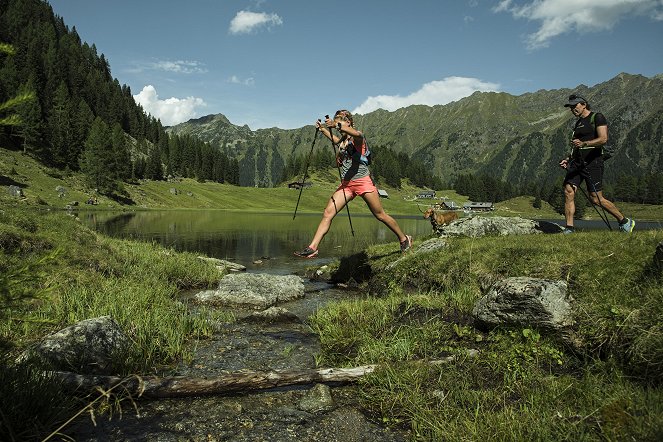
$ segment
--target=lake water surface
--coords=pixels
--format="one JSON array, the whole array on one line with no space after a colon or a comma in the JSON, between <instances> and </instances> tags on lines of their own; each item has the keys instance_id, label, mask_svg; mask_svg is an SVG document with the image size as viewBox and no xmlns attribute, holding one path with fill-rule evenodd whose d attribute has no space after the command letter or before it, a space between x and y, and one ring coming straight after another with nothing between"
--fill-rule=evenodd
<instances>
[{"instance_id":1,"label":"lake water surface","mask_svg":"<svg viewBox=\"0 0 663 442\"><path fill-rule=\"evenodd\" d=\"M352 225L356 234L352 235L346 211L337 215L329 232L321 243L319 257L312 259L304 259L293 256L293 252L308 245L321 218L321 214L298 214L294 221L291 213L266 213L213 210L172 210L165 211L109 212L82 212L79 217L89 226L112 237L125 238L156 242L179 251L187 251L233 261L246 266L248 270L280 274L290 274L315 264L323 264L334 258L347 256L365 249L370 245L392 243L395 252L399 251L397 239L389 229L370 215L352 215ZM404 231L415 238L431 235L432 229L429 221L420 216L394 216ZM585 221L575 221L579 230L607 230L606 224L598 220ZM661 221L637 221L636 230L661 229ZM564 225L563 218L549 221ZM617 222L611 222L613 229L617 230Z\"/></svg>"},{"instance_id":2,"label":"lake water surface","mask_svg":"<svg viewBox=\"0 0 663 442\"><path fill-rule=\"evenodd\" d=\"M188 251L237 262L252 270L280 274L286 274L314 264L321 264L334 258L350 255L375 244L392 243L396 253L399 246L396 236L383 224L370 215L352 215L352 224L356 235L352 235L346 211L337 215L329 232L321 243L319 258L304 259L293 256L293 252L308 245L321 218L321 214L300 214L293 220L292 214L237 212L217 210L177 210L172 211L104 212L84 212L79 215L85 224L111 237L126 238L156 242L179 251ZM395 216L402 229L414 238L432 234L430 222L422 217L403 217Z\"/></svg>"}]
</instances>

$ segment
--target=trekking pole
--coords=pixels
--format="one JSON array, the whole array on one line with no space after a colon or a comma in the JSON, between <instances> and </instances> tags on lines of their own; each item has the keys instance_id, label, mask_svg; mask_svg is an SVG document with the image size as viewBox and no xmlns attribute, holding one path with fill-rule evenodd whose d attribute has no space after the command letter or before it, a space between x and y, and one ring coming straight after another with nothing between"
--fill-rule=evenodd
<instances>
[{"instance_id":1,"label":"trekking pole","mask_svg":"<svg viewBox=\"0 0 663 442\"><path fill-rule=\"evenodd\" d=\"M305 167L304 173L301 181L301 185L299 194L295 210L293 216L293 220L295 219L298 208L302 194L305 180L307 173L308 168L312 154L314 146L316 142L319 131L319 128L316 124L316 128L314 137L309 154ZM318 123L322 120L318 119Z\"/></svg>"},{"instance_id":2,"label":"trekking pole","mask_svg":"<svg viewBox=\"0 0 663 442\"><path fill-rule=\"evenodd\" d=\"M355 236L355 234L352 223L347 198L344 189L342 189L345 202L345 205L347 212L349 223L351 230L352 236ZM336 160L336 146L333 140L333 136L330 127L329 131L332 149L334 154L335 162ZM343 181L342 176L340 168L340 165L337 160L337 167L340 181L342 187ZM331 197L336 209L336 204L333 193ZM329 120L329 115L326 115L325 118ZM338 213L338 210L335 211Z\"/></svg>"},{"instance_id":3,"label":"trekking pole","mask_svg":"<svg viewBox=\"0 0 663 442\"><path fill-rule=\"evenodd\" d=\"M607 216L605 207L602 205L600 197L596 191L595 186L591 182L593 191L597 196L599 203L598 205L602 208L603 214L601 214L596 206L592 201L589 196L581 186L577 186L585 196L588 201L594 208L601 219L607 226L610 231L612 231L612 228L609 222L608 216ZM590 182L592 181L587 181Z\"/></svg>"}]
</instances>

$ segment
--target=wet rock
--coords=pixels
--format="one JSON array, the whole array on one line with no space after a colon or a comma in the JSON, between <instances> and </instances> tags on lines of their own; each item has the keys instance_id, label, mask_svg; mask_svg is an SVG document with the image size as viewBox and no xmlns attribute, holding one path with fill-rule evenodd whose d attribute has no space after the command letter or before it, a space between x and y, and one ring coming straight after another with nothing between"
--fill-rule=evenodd
<instances>
[{"instance_id":1,"label":"wet rock","mask_svg":"<svg viewBox=\"0 0 663 442\"><path fill-rule=\"evenodd\" d=\"M225 273L229 271L234 272L241 272L246 271L246 267L240 264L232 262L225 260L203 256L198 256L199 259L213 263L218 268Z\"/></svg>"},{"instance_id":2,"label":"wet rock","mask_svg":"<svg viewBox=\"0 0 663 442\"><path fill-rule=\"evenodd\" d=\"M323 281L330 281L332 278L332 268L328 265L324 265L318 268L310 268L305 272L305 276L312 280Z\"/></svg>"},{"instance_id":3,"label":"wet rock","mask_svg":"<svg viewBox=\"0 0 663 442\"><path fill-rule=\"evenodd\" d=\"M485 295L475 304L472 314L479 324L490 327L504 325L532 327L548 331L562 331L569 328L574 323L572 315L572 297L568 294L566 282L524 277L513 277L496 281L490 287Z\"/></svg>"},{"instance_id":4,"label":"wet rock","mask_svg":"<svg viewBox=\"0 0 663 442\"><path fill-rule=\"evenodd\" d=\"M298 406L300 410L314 414L332 410L336 407L331 393L331 388L324 384L317 384L307 392L307 393L300 401Z\"/></svg>"},{"instance_id":5,"label":"wet rock","mask_svg":"<svg viewBox=\"0 0 663 442\"><path fill-rule=\"evenodd\" d=\"M301 322L301 320L293 313L282 307L271 307L265 310L251 313L251 314L244 318L244 321L251 322L278 323L284 323Z\"/></svg>"},{"instance_id":6,"label":"wet rock","mask_svg":"<svg viewBox=\"0 0 663 442\"><path fill-rule=\"evenodd\" d=\"M46 337L34 347L21 354L17 362L23 362L34 358L48 364L51 368L56 370L73 371L84 374L92 374L109 375L113 374L114 362L119 355L129 346L130 342L115 320L108 316L104 316L81 321Z\"/></svg>"},{"instance_id":7,"label":"wet rock","mask_svg":"<svg viewBox=\"0 0 663 442\"><path fill-rule=\"evenodd\" d=\"M554 233L558 233L562 231L562 227L554 223L533 220L516 217L490 217L474 216L460 219L443 228L441 232L441 236L465 236L469 237L492 236L520 235L527 234Z\"/></svg>"},{"instance_id":8,"label":"wet rock","mask_svg":"<svg viewBox=\"0 0 663 442\"><path fill-rule=\"evenodd\" d=\"M369 420L355 407L340 407L325 415L317 424L314 428L310 428L304 435L307 439L299 439L304 440L335 442L360 442L369 441L374 442L385 441L405 441L407 439L401 435L392 433L385 429L381 428Z\"/></svg>"},{"instance_id":9,"label":"wet rock","mask_svg":"<svg viewBox=\"0 0 663 442\"><path fill-rule=\"evenodd\" d=\"M200 292L193 297L198 303L231 307L248 307L265 309L280 302L284 302L304 297L304 284L300 277L293 275L282 276L265 274L228 274L223 277L217 290L211 290Z\"/></svg>"},{"instance_id":10,"label":"wet rock","mask_svg":"<svg viewBox=\"0 0 663 442\"><path fill-rule=\"evenodd\" d=\"M655 269L659 272L663 272L663 241L661 241L657 245L653 260L653 264Z\"/></svg>"}]
</instances>

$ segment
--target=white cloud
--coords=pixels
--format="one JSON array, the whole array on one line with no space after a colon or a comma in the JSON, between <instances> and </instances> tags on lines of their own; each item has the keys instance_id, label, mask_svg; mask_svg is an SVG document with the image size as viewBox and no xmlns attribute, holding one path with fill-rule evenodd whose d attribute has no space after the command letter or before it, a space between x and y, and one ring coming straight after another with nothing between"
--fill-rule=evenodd
<instances>
[{"instance_id":1,"label":"white cloud","mask_svg":"<svg viewBox=\"0 0 663 442\"><path fill-rule=\"evenodd\" d=\"M453 101L456 101L477 91L496 91L500 88L499 84L484 82L475 78L460 77L454 76L437 81L433 81L425 84L417 91L407 96L391 95L382 95L369 97L359 106L352 111L354 113L365 114L381 108L386 110L391 111L404 107L417 104L432 106L446 104Z\"/></svg>"},{"instance_id":2,"label":"white cloud","mask_svg":"<svg viewBox=\"0 0 663 442\"><path fill-rule=\"evenodd\" d=\"M195 61L187 61L183 60L171 61L164 60L162 61L158 61L152 64L153 69L166 71L170 72L187 74L198 73L204 73L208 72L203 63Z\"/></svg>"},{"instance_id":3,"label":"white cloud","mask_svg":"<svg viewBox=\"0 0 663 442\"><path fill-rule=\"evenodd\" d=\"M242 34L251 33L261 27L265 27L269 28L276 25L281 25L283 22L280 16L274 13L270 14L266 13L257 13L243 10L238 12L236 16L231 21L229 30L230 34Z\"/></svg>"},{"instance_id":4,"label":"white cloud","mask_svg":"<svg viewBox=\"0 0 663 442\"><path fill-rule=\"evenodd\" d=\"M178 124L186 121L197 116L196 109L207 105L201 98L189 97L182 99L173 97L163 100L159 99L155 88L151 85L146 85L139 94L133 96L135 101L143 107L143 109L154 117L160 119L162 123L167 126Z\"/></svg>"},{"instance_id":5,"label":"white cloud","mask_svg":"<svg viewBox=\"0 0 663 442\"><path fill-rule=\"evenodd\" d=\"M236 76L237 75L232 75L227 81L234 84L238 84L246 86L251 86L255 85L255 80L253 77L249 77L245 79L242 79Z\"/></svg>"},{"instance_id":6,"label":"white cloud","mask_svg":"<svg viewBox=\"0 0 663 442\"><path fill-rule=\"evenodd\" d=\"M653 19L658 21L663 19L663 0L593 0L589 1L571 0L535 0L522 4L516 4L511 0L502 0L492 11L497 12L510 12L515 19L523 18L541 23L539 30L528 36L526 42L529 49L536 49L549 46L550 40L557 36L573 31L582 32L593 32L604 31L612 29L620 19L630 16L649 16Z\"/></svg>"}]
</instances>

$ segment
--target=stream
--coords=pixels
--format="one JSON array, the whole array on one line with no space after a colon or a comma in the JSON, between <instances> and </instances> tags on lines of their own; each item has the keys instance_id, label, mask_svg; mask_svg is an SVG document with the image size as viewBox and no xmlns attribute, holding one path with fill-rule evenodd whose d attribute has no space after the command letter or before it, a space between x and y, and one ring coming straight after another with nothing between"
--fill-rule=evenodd
<instances>
[{"instance_id":1,"label":"stream","mask_svg":"<svg viewBox=\"0 0 663 442\"><path fill-rule=\"evenodd\" d=\"M89 417L82 418L71 435L78 441L272 441L276 442L299 441L406 441L408 437L406 430L391 430L379 425L358 406L356 385L331 385L331 402L318 403L310 392L314 385L277 388L234 395L135 401L136 410L126 403L122 414L97 416L95 427ZM194 342L194 357L190 364L177 366L171 374L195 377L211 377L226 372L244 370L316 369L315 355L320 349L317 337L304 322L314 311L327 303L356 296L356 292L336 289L327 284L306 281L306 296L302 299L278 305L297 315L299 321L269 324L241 321L248 311L237 311L238 322L220 324L217 331L211 339Z\"/></svg>"},{"instance_id":2,"label":"stream","mask_svg":"<svg viewBox=\"0 0 663 442\"><path fill-rule=\"evenodd\" d=\"M134 408L128 401L122 406L123 412L96 416L94 425L89 416L81 418L68 433L77 441L270 441L278 442L301 441L404 441L410 438L406 430L388 428L380 424L377 416L370 416L358 404L358 387L354 385L333 385L325 386L303 385L248 392L240 394L152 400L137 400ZM337 288L325 282L312 281L302 277L305 285L305 298L277 304L297 316L296 320L274 323L243 321L251 310L234 310L237 322L217 324L216 331L210 339L192 342L194 356L190 363L176 365L169 374L196 377L212 377L224 373L245 370L317 369L315 356L320 350L319 341L305 322L318 309L331 302L361 296L359 292ZM304 260L285 255L265 256L265 251L253 244L251 256L239 253L236 262L247 266L249 272L277 274L302 274L306 266L324 264L329 258ZM173 240L173 225L169 223L167 241L184 244L183 249L197 250L186 246L187 233ZM135 228L114 232L114 236L140 236ZM200 250L210 256L227 257L227 247L218 251ZM339 255L339 247L332 241L329 248ZM233 234L218 236L217 241L227 241ZM148 237L158 239L162 236L153 231ZM122 222L125 227L130 224L125 218ZM269 231L260 238L269 237Z\"/></svg>"}]
</instances>

